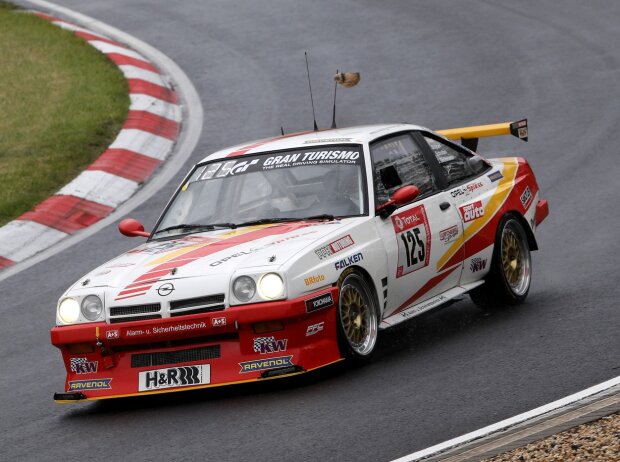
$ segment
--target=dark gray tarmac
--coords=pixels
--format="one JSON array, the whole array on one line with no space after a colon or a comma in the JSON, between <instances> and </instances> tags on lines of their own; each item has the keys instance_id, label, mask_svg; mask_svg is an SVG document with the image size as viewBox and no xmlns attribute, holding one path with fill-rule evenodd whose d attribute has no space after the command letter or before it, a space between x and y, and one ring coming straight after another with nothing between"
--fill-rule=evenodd
<instances>
[{"instance_id":1,"label":"dark gray tarmac","mask_svg":"<svg viewBox=\"0 0 620 462\"><path fill-rule=\"evenodd\" d=\"M512 416L620 375L620 270L620 160L617 129L620 124L620 2L612 1L355 1L351 0L269 1L58 0L62 4L128 32L165 52L189 75L201 96L205 112L204 131L192 162L222 147L286 131L310 129L312 121L302 52L309 51L318 122L324 128L331 122L332 75L336 69L362 72L360 86L339 93L338 119L340 126L403 120L437 129L530 118L530 143L507 138L481 141L480 152L488 157L522 155L530 160L552 212L537 234L541 250L534 254L534 279L527 303L517 309L484 314L467 299L384 334L375 363L358 370L338 366L301 379L188 393L68 406L55 405L51 395L63 387L64 373L59 352L48 343L56 302L66 288L88 270L140 242L122 237L112 225L68 250L0 283L0 460L236 460L387 461ZM183 174L131 214L150 228Z\"/></svg>"}]
</instances>

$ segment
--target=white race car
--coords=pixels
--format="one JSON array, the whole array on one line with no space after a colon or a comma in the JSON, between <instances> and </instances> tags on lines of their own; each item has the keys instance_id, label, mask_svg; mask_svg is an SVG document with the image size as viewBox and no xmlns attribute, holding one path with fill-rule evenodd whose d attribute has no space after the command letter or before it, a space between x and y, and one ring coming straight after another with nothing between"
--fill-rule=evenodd
<instances>
[{"instance_id":1,"label":"white race car","mask_svg":"<svg viewBox=\"0 0 620 462\"><path fill-rule=\"evenodd\" d=\"M516 157L486 160L451 138L473 148L478 137L510 134L527 140L527 121L433 132L414 125L375 125L288 135L227 149L206 157L191 170L171 200L151 233L135 220L127 219L118 226L124 235L146 237L148 242L106 263L80 279L62 295L57 307L57 325L51 331L52 343L61 350L67 374L64 392L55 394L56 401L72 401L185 390L298 374L346 359L365 362L373 355L379 332L469 292L476 303L487 306L521 303L528 293L531 277L530 251L538 249L534 233L548 213L547 201L539 199L539 188L527 161Z\"/></svg>"}]
</instances>

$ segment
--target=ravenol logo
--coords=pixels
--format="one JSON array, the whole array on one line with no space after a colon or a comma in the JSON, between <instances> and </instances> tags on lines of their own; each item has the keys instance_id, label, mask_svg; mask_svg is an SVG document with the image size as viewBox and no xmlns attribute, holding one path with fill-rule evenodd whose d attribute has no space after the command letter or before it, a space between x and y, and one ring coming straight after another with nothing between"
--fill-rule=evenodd
<instances>
[{"instance_id":1,"label":"ravenol logo","mask_svg":"<svg viewBox=\"0 0 620 462\"><path fill-rule=\"evenodd\" d=\"M238 364L241 366L240 373L244 373L263 370L293 365L291 361L293 356L291 355L289 356L278 357L272 358L264 359L242 362Z\"/></svg>"},{"instance_id":2,"label":"ravenol logo","mask_svg":"<svg viewBox=\"0 0 620 462\"><path fill-rule=\"evenodd\" d=\"M113 378L104 378L106 379L86 380L71 381L68 383L69 387L69 391L81 391L88 390L107 389L111 389L110 383Z\"/></svg>"}]
</instances>

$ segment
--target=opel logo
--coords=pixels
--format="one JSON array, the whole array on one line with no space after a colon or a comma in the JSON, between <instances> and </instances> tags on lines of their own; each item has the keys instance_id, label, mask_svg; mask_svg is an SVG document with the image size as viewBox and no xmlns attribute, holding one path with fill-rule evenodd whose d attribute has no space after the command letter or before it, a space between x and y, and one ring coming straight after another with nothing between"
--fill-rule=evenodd
<instances>
[{"instance_id":1,"label":"opel logo","mask_svg":"<svg viewBox=\"0 0 620 462\"><path fill-rule=\"evenodd\" d=\"M166 283L161 285L161 286L157 288L157 292L160 296L164 297L170 295L175 289L172 283Z\"/></svg>"}]
</instances>

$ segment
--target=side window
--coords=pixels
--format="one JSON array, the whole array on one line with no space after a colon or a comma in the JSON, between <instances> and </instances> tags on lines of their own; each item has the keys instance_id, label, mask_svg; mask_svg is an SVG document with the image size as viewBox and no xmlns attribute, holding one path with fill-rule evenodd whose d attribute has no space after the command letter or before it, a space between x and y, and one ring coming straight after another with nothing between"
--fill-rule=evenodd
<instances>
[{"instance_id":1,"label":"side window","mask_svg":"<svg viewBox=\"0 0 620 462\"><path fill-rule=\"evenodd\" d=\"M434 153L448 181L449 186L466 180L471 177L475 176L487 167L485 163L481 164L475 171L467 160L472 157L448 145L429 137L423 136Z\"/></svg>"},{"instance_id":2,"label":"side window","mask_svg":"<svg viewBox=\"0 0 620 462\"><path fill-rule=\"evenodd\" d=\"M395 191L402 186L409 185L414 185L419 188L421 196L429 194L436 190L435 179L424 157L421 149L409 134L404 134L379 141L371 145L371 153L374 171L374 187L377 204L385 203Z\"/></svg>"}]
</instances>

